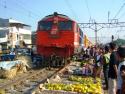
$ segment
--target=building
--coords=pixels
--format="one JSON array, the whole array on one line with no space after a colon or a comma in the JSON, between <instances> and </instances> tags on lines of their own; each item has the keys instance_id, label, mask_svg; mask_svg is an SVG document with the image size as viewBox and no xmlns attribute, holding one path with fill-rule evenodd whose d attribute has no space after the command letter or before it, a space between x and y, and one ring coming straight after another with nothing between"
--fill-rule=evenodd
<instances>
[{"instance_id":1,"label":"building","mask_svg":"<svg viewBox=\"0 0 125 94\"><path fill-rule=\"evenodd\" d=\"M4 19L0 18L0 43L2 46L2 48L6 48L7 49L8 47L15 48L15 47L20 45L21 41L22 41L27 45L31 44L31 28L30 26L18 21L11 19Z\"/></svg>"}]
</instances>

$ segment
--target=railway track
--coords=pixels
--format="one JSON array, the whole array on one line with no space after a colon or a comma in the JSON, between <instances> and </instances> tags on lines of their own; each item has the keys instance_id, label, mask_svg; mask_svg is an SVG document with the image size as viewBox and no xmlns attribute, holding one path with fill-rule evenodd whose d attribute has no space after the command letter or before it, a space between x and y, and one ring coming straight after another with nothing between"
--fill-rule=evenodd
<instances>
[{"instance_id":1,"label":"railway track","mask_svg":"<svg viewBox=\"0 0 125 94\"><path fill-rule=\"evenodd\" d=\"M48 79L46 78L51 78L53 76L57 73L64 69L67 65L68 66L67 64L65 67L61 68L54 68L50 70L45 69L45 68L37 70L31 70L26 73L22 75L18 76L15 78L11 80L7 80L6 82L2 83L0 83L0 88L5 89L6 94L31 94L31 91L35 88L41 83L43 83Z\"/></svg>"}]
</instances>

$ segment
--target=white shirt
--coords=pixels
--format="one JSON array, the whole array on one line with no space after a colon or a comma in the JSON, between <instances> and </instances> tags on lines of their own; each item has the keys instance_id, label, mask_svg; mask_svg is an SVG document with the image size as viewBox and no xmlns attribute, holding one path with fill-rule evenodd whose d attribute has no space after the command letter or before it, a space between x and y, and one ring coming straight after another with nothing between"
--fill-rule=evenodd
<instances>
[{"instance_id":1,"label":"white shirt","mask_svg":"<svg viewBox=\"0 0 125 94\"><path fill-rule=\"evenodd\" d=\"M10 52L10 55L15 55L15 52Z\"/></svg>"},{"instance_id":2,"label":"white shirt","mask_svg":"<svg viewBox=\"0 0 125 94\"><path fill-rule=\"evenodd\" d=\"M120 69L122 65L125 65L125 61L124 61L120 63L118 67L118 71L117 84L117 89L121 89L122 83L122 79L120 71Z\"/></svg>"}]
</instances>

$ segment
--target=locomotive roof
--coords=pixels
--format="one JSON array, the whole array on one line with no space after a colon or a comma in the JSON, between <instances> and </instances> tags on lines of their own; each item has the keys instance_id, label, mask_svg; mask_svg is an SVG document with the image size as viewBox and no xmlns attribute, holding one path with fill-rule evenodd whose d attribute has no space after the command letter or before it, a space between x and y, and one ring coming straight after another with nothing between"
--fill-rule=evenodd
<instances>
[{"instance_id":1,"label":"locomotive roof","mask_svg":"<svg viewBox=\"0 0 125 94\"><path fill-rule=\"evenodd\" d=\"M57 16L67 19L68 19L72 21L74 21L72 19L65 15L61 14L59 14L55 12L54 14L49 15L45 16L42 20L39 21L42 21L52 17L56 15Z\"/></svg>"}]
</instances>

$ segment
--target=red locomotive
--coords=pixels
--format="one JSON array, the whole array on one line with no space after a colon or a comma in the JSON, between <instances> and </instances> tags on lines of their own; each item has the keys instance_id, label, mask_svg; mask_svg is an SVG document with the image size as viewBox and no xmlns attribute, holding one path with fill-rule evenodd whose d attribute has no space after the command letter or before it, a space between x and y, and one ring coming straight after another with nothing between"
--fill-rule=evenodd
<instances>
[{"instance_id":1,"label":"red locomotive","mask_svg":"<svg viewBox=\"0 0 125 94\"><path fill-rule=\"evenodd\" d=\"M38 22L38 26L36 34L36 43L38 55L39 54L45 57L43 58L48 58L45 60L48 60L49 57L50 59L52 55L55 55L62 60L58 62L60 62L71 56L79 52L79 50L83 44L83 33L76 22L71 19L67 16L65 15L59 14L55 12L54 14L50 15L49 15L45 17L41 20Z\"/></svg>"}]
</instances>

